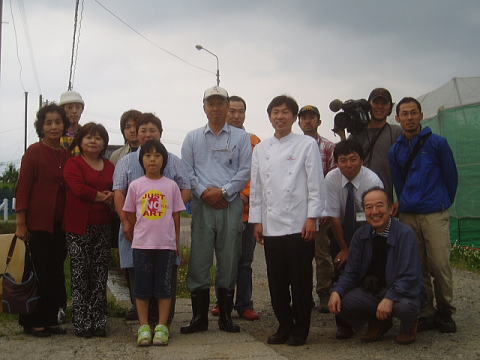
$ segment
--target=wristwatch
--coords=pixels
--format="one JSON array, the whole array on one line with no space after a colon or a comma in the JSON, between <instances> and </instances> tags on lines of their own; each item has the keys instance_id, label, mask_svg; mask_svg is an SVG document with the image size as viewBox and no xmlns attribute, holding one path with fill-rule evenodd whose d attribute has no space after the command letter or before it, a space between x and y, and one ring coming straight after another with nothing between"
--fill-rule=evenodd
<instances>
[{"instance_id":1,"label":"wristwatch","mask_svg":"<svg viewBox=\"0 0 480 360\"><path fill-rule=\"evenodd\" d=\"M224 198L227 196L227 190L226 189L222 187L221 189L221 193Z\"/></svg>"}]
</instances>

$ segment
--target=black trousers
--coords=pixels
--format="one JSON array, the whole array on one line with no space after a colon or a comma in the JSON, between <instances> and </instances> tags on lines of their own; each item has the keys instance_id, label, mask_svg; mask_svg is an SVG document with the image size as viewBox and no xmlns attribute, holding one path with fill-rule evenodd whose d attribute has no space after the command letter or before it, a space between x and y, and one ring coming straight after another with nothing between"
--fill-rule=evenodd
<instances>
[{"instance_id":1,"label":"black trousers","mask_svg":"<svg viewBox=\"0 0 480 360\"><path fill-rule=\"evenodd\" d=\"M312 303L312 279L313 273L312 266L312 262L314 255L314 241L305 241L301 238L301 234L291 234L291 235L268 237L264 237L265 256L266 260L268 281L272 306L275 314L279 323L279 329L284 330L291 329L291 335L305 339L307 338L309 332Z\"/></svg>"},{"instance_id":2,"label":"black trousers","mask_svg":"<svg viewBox=\"0 0 480 360\"><path fill-rule=\"evenodd\" d=\"M29 245L33 261L39 281L39 293L41 297L36 309L33 313L26 315L22 313L19 317L19 324L25 328L36 327L52 326L58 323L57 317L58 309L66 304L66 295L64 269L64 263L66 255L65 235L61 229L60 225L56 225L53 234L43 231L32 231L29 235ZM25 255L25 274L28 274L32 267L28 254Z\"/></svg>"}]
</instances>

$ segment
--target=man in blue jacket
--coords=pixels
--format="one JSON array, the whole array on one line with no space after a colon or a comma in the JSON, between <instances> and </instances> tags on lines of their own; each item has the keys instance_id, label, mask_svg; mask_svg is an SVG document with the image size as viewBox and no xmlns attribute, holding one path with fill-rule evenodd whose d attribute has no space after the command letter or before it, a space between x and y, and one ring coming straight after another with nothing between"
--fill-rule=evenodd
<instances>
[{"instance_id":1,"label":"man in blue jacket","mask_svg":"<svg viewBox=\"0 0 480 360\"><path fill-rule=\"evenodd\" d=\"M386 191L378 186L366 191L361 199L368 224L362 226L355 233L351 241L348 261L344 272L334 287L329 302L329 310L336 315L337 330L336 339L345 339L350 337L368 321L368 329L365 335L361 338L364 343L379 340L392 326L392 315L400 319L400 334L394 339L400 344L408 344L414 342L416 338L417 319L423 293L421 260L415 234L411 228L392 217L392 203Z\"/></svg>"},{"instance_id":2,"label":"man in blue jacket","mask_svg":"<svg viewBox=\"0 0 480 360\"><path fill-rule=\"evenodd\" d=\"M424 267L424 280L427 299L427 303L421 312L418 327L419 331L431 329L436 327L442 332L456 332L456 325L451 314L456 310L452 304L453 293L452 288L452 274L449 260L450 252L449 219L448 209L452 204L454 200L458 182L457 169L452 152L445 138L432 133L431 129L427 127L423 129L420 124L423 117L420 103L414 98L408 97L402 99L396 107L396 118L403 129L403 133L389 151L389 160L393 181L399 202L400 220L413 228L416 232ZM433 305L433 293L436 300L436 311ZM433 277L433 292L431 279Z\"/></svg>"}]
</instances>

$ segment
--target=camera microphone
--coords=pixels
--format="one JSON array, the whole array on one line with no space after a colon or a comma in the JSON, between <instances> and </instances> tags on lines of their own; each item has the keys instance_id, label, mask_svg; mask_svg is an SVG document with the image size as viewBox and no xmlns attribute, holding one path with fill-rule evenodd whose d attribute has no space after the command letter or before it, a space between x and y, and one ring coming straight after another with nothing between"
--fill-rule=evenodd
<instances>
[{"instance_id":1,"label":"camera microphone","mask_svg":"<svg viewBox=\"0 0 480 360\"><path fill-rule=\"evenodd\" d=\"M334 99L336 100L331 101L329 105L330 110L333 112L337 112L342 109L344 103L340 100L338 99Z\"/></svg>"}]
</instances>

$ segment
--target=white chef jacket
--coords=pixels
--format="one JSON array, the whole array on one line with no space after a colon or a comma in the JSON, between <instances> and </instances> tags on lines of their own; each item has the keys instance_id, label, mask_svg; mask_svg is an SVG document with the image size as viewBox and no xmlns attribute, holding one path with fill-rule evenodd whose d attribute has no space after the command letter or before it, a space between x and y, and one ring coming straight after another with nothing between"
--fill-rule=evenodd
<instances>
[{"instance_id":1,"label":"white chef jacket","mask_svg":"<svg viewBox=\"0 0 480 360\"><path fill-rule=\"evenodd\" d=\"M279 139L274 136L255 146L252 158L251 177L250 209L249 218L249 223L262 223L264 236L279 236L300 233L305 223L308 218L317 218L321 216L325 205L325 189L321 158L316 141L312 137L292 133Z\"/></svg>"}]
</instances>

